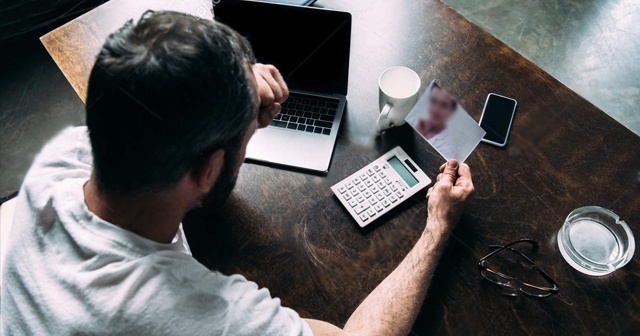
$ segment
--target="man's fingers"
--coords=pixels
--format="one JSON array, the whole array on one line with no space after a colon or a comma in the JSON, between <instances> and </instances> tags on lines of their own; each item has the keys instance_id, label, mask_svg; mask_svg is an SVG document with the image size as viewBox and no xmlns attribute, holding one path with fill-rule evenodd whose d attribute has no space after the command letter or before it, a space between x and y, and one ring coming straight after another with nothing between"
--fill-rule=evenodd
<instances>
[{"instance_id":1,"label":"man's fingers","mask_svg":"<svg viewBox=\"0 0 640 336\"><path fill-rule=\"evenodd\" d=\"M443 163L439 168L439 170L441 173L444 172L444 169L447 163L447 162Z\"/></svg>"},{"instance_id":2,"label":"man's fingers","mask_svg":"<svg viewBox=\"0 0 640 336\"><path fill-rule=\"evenodd\" d=\"M278 115L282 108L280 104L276 103L272 104L274 105L263 107L261 108L258 115L258 120L259 128L263 128L269 125L274 118Z\"/></svg>"},{"instance_id":3,"label":"man's fingers","mask_svg":"<svg viewBox=\"0 0 640 336\"><path fill-rule=\"evenodd\" d=\"M458 175L459 177L456 182L456 185L468 185L473 186L472 181L472 174L470 168L467 164L464 163L459 166L458 171Z\"/></svg>"},{"instance_id":4,"label":"man's fingers","mask_svg":"<svg viewBox=\"0 0 640 336\"><path fill-rule=\"evenodd\" d=\"M288 98L289 94L288 86L287 85L278 69L273 66L272 65L269 69L269 70L274 79L277 83L281 90L282 94L282 101L279 103L283 102Z\"/></svg>"},{"instance_id":5,"label":"man's fingers","mask_svg":"<svg viewBox=\"0 0 640 336\"><path fill-rule=\"evenodd\" d=\"M284 96L280 84L269 74L263 77L265 81L269 86L269 88L272 92L273 96L273 100L272 100L270 105L274 103L280 103L284 101ZM266 105L268 104L262 104L264 105L262 106Z\"/></svg>"},{"instance_id":6,"label":"man's fingers","mask_svg":"<svg viewBox=\"0 0 640 336\"><path fill-rule=\"evenodd\" d=\"M435 187L432 187L428 189L426 196L427 200L429 198L434 188Z\"/></svg>"},{"instance_id":7,"label":"man's fingers","mask_svg":"<svg viewBox=\"0 0 640 336\"><path fill-rule=\"evenodd\" d=\"M270 106L274 103L275 99L273 91L269 87L269 85L263 77L257 72L255 78L257 83L260 102L260 106L262 107L266 106Z\"/></svg>"},{"instance_id":8,"label":"man's fingers","mask_svg":"<svg viewBox=\"0 0 640 336\"><path fill-rule=\"evenodd\" d=\"M460 177L464 177L470 179L472 178L471 173L472 175L470 168L466 163L461 163L458 170L458 174Z\"/></svg>"},{"instance_id":9,"label":"man's fingers","mask_svg":"<svg viewBox=\"0 0 640 336\"><path fill-rule=\"evenodd\" d=\"M459 164L457 160L453 159L448 161L445 167L441 177L438 183L440 184L452 186L456 183L456 179L458 178L458 170Z\"/></svg>"},{"instance_id":10,"label":"man's fingers","mask_svg":"<svg viewBox=\"0 0 640 336\"><path fill-rule=\"evenodd\" d=\"M282 108L281 104L279 103L274 103L271 107L270 113L272 119L276 117L280 112Z\"/></svg>"},{"instance_id":11,"label":"man's fingers","mask_svg":"<svg viewBox=\"0 0 640 336\"><path fill-rule=\"evenodd\" d=\"M260 106L270 106L275 103L283 103L288 97L289 93L288 88L280 72L272 65L267 65L255 63L252 68L255 77L259 88L260 100Z\"/></svg>"}]
</instances>

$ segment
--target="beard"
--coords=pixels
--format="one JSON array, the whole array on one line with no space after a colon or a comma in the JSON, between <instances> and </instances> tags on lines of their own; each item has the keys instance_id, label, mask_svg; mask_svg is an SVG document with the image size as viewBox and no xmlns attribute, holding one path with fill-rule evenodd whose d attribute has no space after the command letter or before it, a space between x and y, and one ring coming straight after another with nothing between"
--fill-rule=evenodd
<instances>
[{"instance_id":1,"label":"beard","mask_svg":"<svg viewBox=\"0 0 640 336\"><path fill-rule=\"evenodd\" d=\"M218 210L223 207L234 188L238 177L239 168L237 151L230 151L225 153L223 166L219 175L214 185L208 193L202 196L197 207L203 210L213 211Z\"/></svg>"}]
</instances>

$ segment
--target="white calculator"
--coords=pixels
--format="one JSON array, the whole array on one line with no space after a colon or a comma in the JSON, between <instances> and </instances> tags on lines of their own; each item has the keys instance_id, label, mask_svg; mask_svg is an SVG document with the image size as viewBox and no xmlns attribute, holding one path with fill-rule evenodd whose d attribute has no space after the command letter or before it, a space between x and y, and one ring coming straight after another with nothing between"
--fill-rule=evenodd
<instances>
[{"instance_id":1,"label":"white calculator","mask_svg":"<svg viewBox=\"0 0 640 336\"><path fill-rule=\"evenodd\" d=\"M418 167L400 147L396 147L360 170L330 188L360 226L364 227L389 211L431 183L431 179L422 171Z\"/></svg>"}]
</instances>

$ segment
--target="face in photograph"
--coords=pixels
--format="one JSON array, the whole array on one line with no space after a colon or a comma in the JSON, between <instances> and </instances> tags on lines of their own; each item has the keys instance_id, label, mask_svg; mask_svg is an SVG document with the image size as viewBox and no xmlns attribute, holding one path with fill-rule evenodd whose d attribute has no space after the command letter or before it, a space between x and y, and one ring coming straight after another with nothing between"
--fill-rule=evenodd
<instances>
[{"instance_id":1,"label":"face in photograph","mask_svg":"<svg viewBox=\"0 0 640 336\"><path fill-rule=\"evenodd\" d=\"M430 85L424 92L412 110L405 119L426 141L433 148L447 160L456 159L462 162L468 157L486 133L469 114L442 88L433 80Z\"/></svg>"},{"instance_id":2,"label":"face in photograph","mask_svg":"<svg viewBox=\"0 0 640 336\"><path fill-rule=\"evenodd\" d=\"M426 139L430 139L444 130L447 126L448 121L456 110L456 103L450 95L436 84L434 82L430 88L429 99L429 103L427 106L427 114L419 119L416 126L416 130L423 135Z\"/></svg>"}]
</instances>

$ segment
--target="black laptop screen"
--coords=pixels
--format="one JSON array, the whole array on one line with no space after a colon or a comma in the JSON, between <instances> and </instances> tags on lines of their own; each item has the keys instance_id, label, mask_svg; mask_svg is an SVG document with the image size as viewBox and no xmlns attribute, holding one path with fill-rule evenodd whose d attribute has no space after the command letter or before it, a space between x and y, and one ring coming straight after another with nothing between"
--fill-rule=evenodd
<instances>
[{"instance_id":1,"label":"black laptop screen","mask_svg":"<svg viewBox=\"0 0 640 336\"><path fill-rule=\"evenodd\" d=\"M315 8L281 5L251 1L223 0L214 7L215 20L226 24L238 31L249 40L254 50L258 62L272 64L278 68L291 89L331 94L347 94L351 25L351 15L348 13Z\"/></svg>"}]
</instances>

